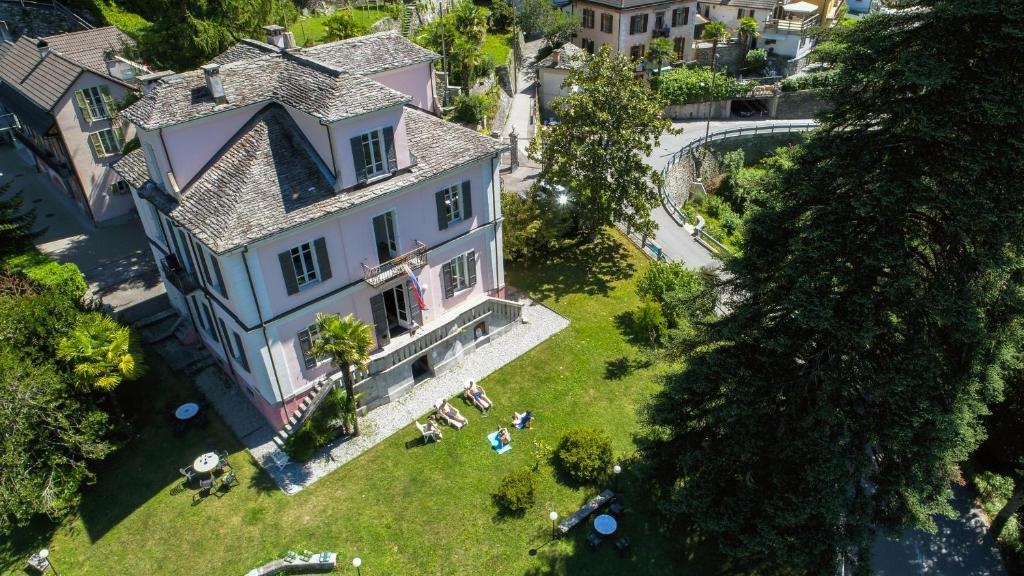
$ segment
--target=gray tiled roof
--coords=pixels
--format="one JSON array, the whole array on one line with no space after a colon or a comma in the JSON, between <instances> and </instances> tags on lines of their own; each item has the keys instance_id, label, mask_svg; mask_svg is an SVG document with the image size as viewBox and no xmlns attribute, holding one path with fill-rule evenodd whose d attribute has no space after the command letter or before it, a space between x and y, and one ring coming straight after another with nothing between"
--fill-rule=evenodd
<instances>
[{"instance_id":1,"label":"gray tiled roof","mask_svg":"<svg viewBox=\"0 0 1024 576\"><path fill-rule=\"evenodd\" d=\"M721 5L742 8L750 8L772 10L779 2L779 0L699 0L699 4Z\"/></svg>"},{"instance_id":2,"label":"gray tiled roof","mask_svg":"<svg viewBox=\"0 0 1024 576\"><path fill-rule=\"evenodd\" d=\"M141 189L149 178L144 152L142 148L138 148L123 156L112 165L113 170L122 178L128 182L131 187L137 190Z\"/></svg>"},{"instance_id":3,"label":"gray tiled roof","mask_svg":"<svg viewBox=\"0 0 1024 576\"><path fill-rule=\"evenodd\" d=\"M223 64L256 58L270 54L279 52L279 49L271 45L253 40L245 39L233 45L209 62L213 64Z\"/></svg>"},{"instance_id":4,"label":"gray tiled roof","mask_svg":"<svg viewBox=\"0 0 1024 576\"><path fill-rule=\"evenodd\" d=\"M203 71L199 70L167 77L160 81L150 93L121 113L130 121L148 130L155 129L215 113L272 100L294 107L322 120L330 122L409 102L410 97L364 77L310 61L298 55L283 53L220 65L220 73L227 100L226 104L216 105L207 89Z\"/></svg>"},{"instance_id":5,"label":"gray tiled roof","mask_svg":"<svg viewBox=\"0 0 1024 576\"><path fill-rule=\"evenodd\" d=\"M47 37L43 39L49 44L51 50L58 52L66 58L100 74L107 75L108 71L104 59L104 53L108 51L120 52L124 46L134 46L136 42L114 26L105 27Z\"/></svg>"},{"instance_id":6,"label":"gray tiled roof","mask_svg":"<svg viewBox=\"0 0 1024 576\"><path fill-rule=\"evenodd\" d=\"M408 107L403 110L410 150L418 162L410 170L363 188L333 193L331 178L316 154L287 113L280 106L270 105L261 111L222 149L193 182L183 189L180 203L152 186L145 187L142 194L188 229L216 253L222 253L269 236L291 227L342 211L371 199L407 188L475 160L496 154L506 149L499 141Z\"/></svg>"},{"instance_id":7,"label":"gray tiled roof","mask_svg":"<svg viewBox=\"0 0 1024 576\"><path fill-rule=\"evenodd\" d=\"M394 31L387 31L324 44L302 49L301 53L310 59L337 67L358 74L368 75L440 59L439 55L415 44Z\"/></svg>"},{"instance_id":8,"label":"gray tiled roof","mask_svg":"<svg viewBox=\"0 0 1024 576\"><path fill-rule=\"evenodd\" d=\"M557 49L536 64L538 67L565 70L572 69L578 66L579 61L586 53L583 49L571 43L566 43L561 48ZM560 54L558 64L554 62L556 52Z\"/></svg>"}]
</instances>

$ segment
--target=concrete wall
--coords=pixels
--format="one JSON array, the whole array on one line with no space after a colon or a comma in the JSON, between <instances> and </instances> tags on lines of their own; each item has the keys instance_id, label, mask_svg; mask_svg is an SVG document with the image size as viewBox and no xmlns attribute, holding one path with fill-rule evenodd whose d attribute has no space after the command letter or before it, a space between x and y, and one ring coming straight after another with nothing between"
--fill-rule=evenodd
<instances>
[{"instance_id":1,"label":"concrete wall","mask_svg":"<svg viewBox=\"0 0 1024 576\"><path fill-rule=\"evenodd\" d=\"M774 117L780 119L806 119L811 118L831 107L828 103L818 98L812 89L793 92L784 92L779 97Z\"/></svg>"},{"instance_id":2,"label":"concrete wall","mask_svg":"<svg viewBox=\"0 0 1024 576\"><path fill-rule=\"evenodd\" d=\"M731 111L731 100L722 100L709 103L705 102L688 104L670 105L665 108L665 116L674 120L707 119L710 111L710 117L713 119L729 119Z\"/></svg>"},{"instance_id":3,"label":"concrete wall","mask_svg":"<svg viewBox=\"0 0 1024 576\"><path fill-rule=\"evenodd\" d=\"M540 105L543 112L550 112L550 107L551 101L558 97L568 95L569 90L564 87L565 80L570 71L550 68L538 68L539 94Z\"/></svg>"},{"instance_id":4,"label":"concrete wall","mask_svg":"<svg viewBox=\"0 0 1024 576\"><path fill-rule=\"evenodd\" d=\"M120 179L110 166L122 156L116 155L100 158L96 157L88 138L90 134L112 127L112 120L107 119L86 123L75 102L74 93L82 89L97 86L107 86L112 97L117 101L123 101L129 92L127 88L91 72L84 72L58 102L52 111L65 142L70 161L73 165L80 179L79 183L87 199L92 218L99 223L130 214L134 208L134 203L130 195L114 195L110 193L109 186ZM134 137L134 127L122 126L126 143Z\"/></svg>"}]
</instances>

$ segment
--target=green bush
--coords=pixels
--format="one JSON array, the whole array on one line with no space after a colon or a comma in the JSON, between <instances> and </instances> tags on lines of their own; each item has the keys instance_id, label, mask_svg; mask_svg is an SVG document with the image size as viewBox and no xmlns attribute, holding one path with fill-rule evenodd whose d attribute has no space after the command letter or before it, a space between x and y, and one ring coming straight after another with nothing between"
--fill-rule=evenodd
<instances>
[{"instance_id":1,"label":"green bush","mask_svg":"<svg viewBox=\"0 0 1024 576\"><path fill-rule=\"evenodd\" d=\"M767 53L765 49L751 49L746 54L744 62L744 69L750 73L761 73L767 64Z\"/></svg>"},{"instance_id":2,"label":"green bush","mask_svg":"<svg viewBox=\"0 0 1024 576\"><path fill-rule=\"evenodd\" d=\"M346 394L342 388L334 388L322 402L312 416L307 419L296 433L289 436L285 441L284 450L290 458L298 462L308 461L316 451L333 441L338 435L346 413L351 407Z\"/></svg>"},{"instance_id":3,"label":"green bush","mask_svg":"<svg viewBox=\"0 0 1024 576\"><path fill-rule=\"evenodd\" d=\"M643 303L632 312L632 316L634 327L645 343L653 347L658 345L663 341L668 329L667 321L663 313L661 303L648 301Z\"/></svg>"},{"instance_id":4,"label":"green bush","mask_svg":"<svg viewBox=\"0 0 1024 576\"><path fill-rule=\"evenodd\" d=\"M20 273L41 285L48 290L53 291L75 302L81 301L87 290L87 285L81 271L73 263L59 264L50 257L33 249L25 253L9 257L3 261L3 269L9 272Z\"/></svg>"},{"instance_id":5,"label":"green bush","mask_svg":"<svg viewBox=\"0 0 1024 576\"><path fill-rule=\"evenodd\" d=\"M469 124L479 124L483 122L484 118L488 117L493 113L497 103L492 99L490 93L486 94L472 94L468 95L462 94L457 97L454 103L454 116L456 120Z\"/></svg>"},{"instance_id":6,"label":"green bush","mask_svg":"<svg viewBox=\"0 0 1024 576\"><path fill-rule=\"evenodd\" d=\"M682 68L673 70L661 75L657 88L658 93L671 104L684 104L728 99L749 94L753 88L753 83L739 82L725 74L721 72L713 72L708 68Z\"/></svg>"},{"instance_id":7,"label":"green bush","mask_svg":"<svg viewBox=\"0 0 1024 576\"><path fill-rule=\"evenodd\" d=\"M1014 487L1014 480L1010 477L997 474L993 472L986 471L978 474L973 478L982 507L990 517L994 517L1012 495Z\"/></svg>"},{"instance_id":8,"label":"green bush","mask_svg":"<svg viewBox=\"0 0 1024 576\"><path fill-rule=\"evenodd\" d=\"M602 432L593 428L577 428L563 435L555 452L559 463L564 472L577 482L584 483L596 481L606 474L611 465L613 457L611 443L608 437Z\"/></svg>"},{"instance_id":9,"label":"green bush","mask_svg":"<svg viewBox=\"0 0 1024 576\"><path fill-rule=\"evenodd\" d=\"M511 472L504 477L493 495L494 502L503 512L511 514L521 514L534 505L536 500L536 481L533 474L528 469L520 469Z\"/></svg>"},{"instance_id":10,"label":"green bush","mask_svg":"<svg viewBox=\"0 0 1024 576\"><path fill-rule=\"evenodd\" d=\"M781 90L784 92L791 92L799 90L799 85L796 79L792 78L785 78L781 83Z\"/></svg>"}]
</instances>

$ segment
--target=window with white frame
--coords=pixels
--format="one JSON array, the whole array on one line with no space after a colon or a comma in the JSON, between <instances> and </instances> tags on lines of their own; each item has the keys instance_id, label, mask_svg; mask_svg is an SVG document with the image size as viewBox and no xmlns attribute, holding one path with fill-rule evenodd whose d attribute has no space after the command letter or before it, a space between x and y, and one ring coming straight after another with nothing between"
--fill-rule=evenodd
<instances>
[{"instance_id":1,"label":"window with white frame","mask_svg":"<svg viewBox=\"0 0 1024 576\"><path fill-rule=\"evenodd\" d=\"M469 287L469 268L467 264L467 258L468 254L462 254L450 261L451 275L451 288L453 292L458 292Z\"/></svg>"},{"instance_id":2,"label":"window with white frame","mask_svg":"<svg viewBox=\"0 0 1024 576\"><path fill-rule=\"evenodd\" d=\"M311 285L319 281L319 276L312 242L307 242L291 249L290 254L295 276L296 284L300 289L305 286Z\"/></svg>"},{"instance_id":3,"label":"window with white frame","mask_svg":"<svg viewBox=\"0 0 1024 576\"><path fill-rule=\"evenodd\" d=\"M81 98L78 100L80 105L84 105L86 108L85 112L91 120L96 120L109 118L111 114L103 95L99 87L91 87L80 90Z\"/></svg>"},{"instance_id":4,"label":"window with white frame","mask_svg":"<svg viewBox=\"0 0 1024 576\"><path fill-rule=\"evenodd\" d=\"M366 177L371 178L375 176L386 172L387 164L387 159L384 146L383 130L378 129L361 135L361 140L363 155L363 159L366 171Z\"/></svg>"},{"instance_id":5,"label":"window with white frame","mask_svg":"<svg viewBox=\"0 0 1024 576\"><path fill-rule=\"evenodd\" d=\"M463 216L463 212L461 198L461 185L455 185L448 188L443 191L443 198L445 206L445 213L449 224L462 220Z\"/></svg>"},{"instance_id":6,"label":"window with white frame","mask_svg":"<svg viewBox=\"0 0 1024 576\"><path fill-rule=\"evenodd\" d=\"M304 365L306 369L311 369L324 362L329 360L329 356L325 355L317 357L313 355L312 348L319 336L318 326L314 323L298 333L297 335Z\"/></svg>"}]
</instances>

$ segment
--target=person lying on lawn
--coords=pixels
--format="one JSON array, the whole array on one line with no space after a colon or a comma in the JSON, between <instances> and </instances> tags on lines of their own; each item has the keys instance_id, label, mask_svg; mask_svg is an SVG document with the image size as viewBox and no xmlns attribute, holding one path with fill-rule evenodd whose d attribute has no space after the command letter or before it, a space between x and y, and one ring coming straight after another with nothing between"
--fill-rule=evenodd
<instances>
[{"instance_id":1,"label":"person lying on lawn","mask_svg":"<svg viewBox=\"0 0 1024 576\"><path fill-rule=\"evenodd\" d=\"M483 388L471 381L466 390L466 397L482 411L487 411L494 405L487 396Z\"/></svg>"},{"instance_id":2,"label":"person lying on lawn","mask_svg":"<svg viewBox=\"0 0 1024 576\"><path fill-rule=\"evenodd\" d=\"M517 412L514 412L514 417L512 420L513 425L520 429L527 428L532 429L532 425L533 419L531 411L527 410L526 412L521 414Z\"/></svg>"},{"instance_id":3,"label":"person lying on lawn","mask_svg":"<svg viewBox=\"0 0 1024 576\"><path fill-rule=\"evenodd\" d=\"M502 448L510 443L511 438L508 429L504 427L498 427L498 434L497 438L498 442L498 449Z\"/></svg>"},{"instance_id":4,"label":"person lying on lawn","mask_svg":"<svg viewBox=\"0 0 1024 576\"><path fill-rule=\"evenodd\" d=\"M461 414L458 409L453 406L445 399L443 399L437 409L438 416L454 427L459 428L468 424L468 420L463 416Z\"/></svg>"}]
</instances>

